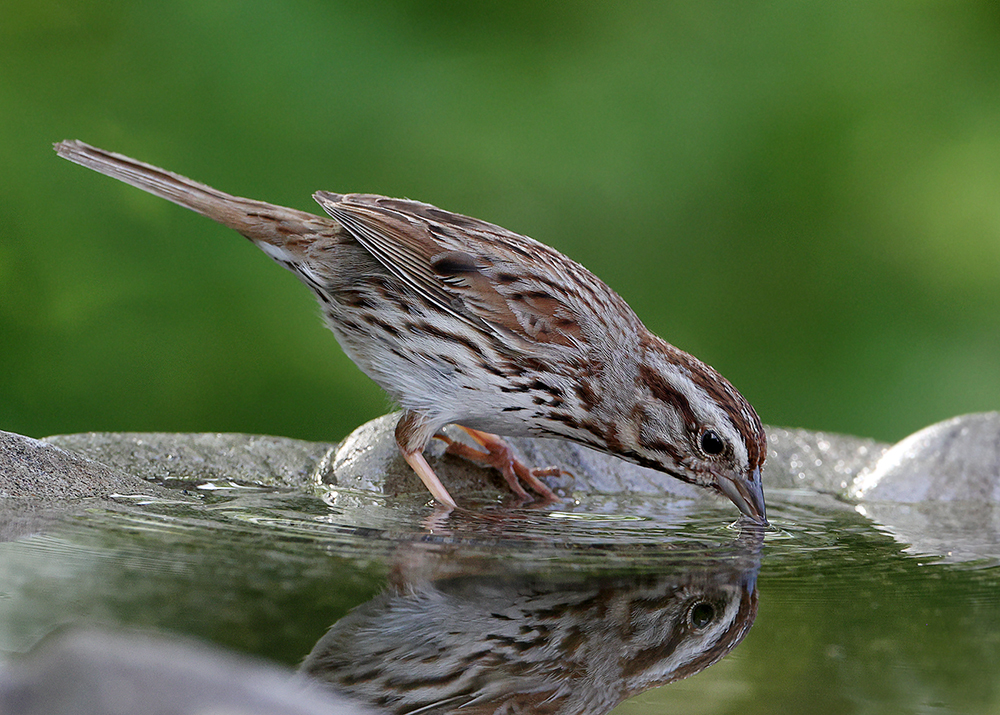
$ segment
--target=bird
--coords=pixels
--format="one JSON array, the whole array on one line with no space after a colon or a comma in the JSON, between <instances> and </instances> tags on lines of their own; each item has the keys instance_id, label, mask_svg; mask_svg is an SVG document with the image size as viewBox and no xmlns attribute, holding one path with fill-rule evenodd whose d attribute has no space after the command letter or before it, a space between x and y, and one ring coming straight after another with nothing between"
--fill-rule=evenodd
<instances>
[{"instance_id":1,"label":"bird","mask_svg":"<svg viewBox=\"0 0 1000 715\"><path fill-rule=\"evenodd\" d=\"M237 231L298 277L317 297L324 320L347 355L403 408L394 433L401 454L438 502L453 509L456 502L425 459L424 450L445 424L456 424L466 431L476 446L446 439L449 451L497 468L520 500L531 500L525 485L548 502L558 498L541 478L559 469L533 469L521 462L502 436L567 439L724 495L748 518L767 524L761 473L767 450L763 425L751 404L715 369L650 332L624 299L586 268L547 245L488 222L443 210L423 202L362 193L346 194L318 191L312 195L326 216L231 195L155 166L72 139L54 144L57 155L190 209Z\"/></svg>"}]
</instances>

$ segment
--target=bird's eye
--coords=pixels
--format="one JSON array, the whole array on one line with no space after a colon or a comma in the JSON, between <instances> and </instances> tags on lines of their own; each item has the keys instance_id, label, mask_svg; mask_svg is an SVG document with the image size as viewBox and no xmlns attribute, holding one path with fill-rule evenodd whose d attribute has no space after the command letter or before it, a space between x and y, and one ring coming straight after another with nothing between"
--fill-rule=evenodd
<instances>
[{"instance_id":1,"label":"bird's eye","mask_svg":"<svg viewBox=\"0 0 1000 715\"><path fill-rule=\"evenodd\" d=\"M689 618L692 625L697 629L702 629L711 623L715 615L715 610L711 603L705 602L699 602L692 607L689 613Z\"/></svg>"},{"instance_id":2,"label":"bird's eye","mask_svg":"<svg viewBox=\"0 0 1000 715\"><path fill-rule=\"evenodd\" d=\"M700 442L701 448L705 454L712 456L720 455L725 449L725 443L719 435L714 430L708 429L702 433Z\"/></svg>"}]
</instances>

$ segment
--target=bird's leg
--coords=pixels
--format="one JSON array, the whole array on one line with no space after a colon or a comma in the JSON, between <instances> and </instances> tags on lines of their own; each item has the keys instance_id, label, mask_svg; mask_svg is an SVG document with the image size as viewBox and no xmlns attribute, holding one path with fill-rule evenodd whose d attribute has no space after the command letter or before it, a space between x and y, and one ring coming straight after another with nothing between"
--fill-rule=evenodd
<instances>
[{"instance_id":1,"label":"bird's leg","mask_svg":"<svg viewBox=\"0 0 1000 715\"><path fill-rule=\"evenodd\" d=\"M423 451L430 439L428 425L418 412L406 411L396 425L395 435L397 444L404 459L408 463L437 501L445 506L453 508L457 506L454 500L434 472L423 455Z\"/></svg>"},{"instance_id":2,"label":"bird's leg","mask_svg":"<svg viewBox=\"0 0 1000 715\"><path fill-rule=\"evenodd\" d=\"M453 508L457 506L447 490L433 471L420 451L408 452L403 451L402 455L437 501L446 506Z\"/></svg>"},{"instance_id":3,"label":"bird's leg","mask_svg":"<svg viewBox=\"0 0 1000 715\"><path fill-rule=\"evenodd\" d=\"M493 434L465 427L461 425L456 425L468 434L479 445L486 451L481 451L461 442L456 441L440 433L434 436L447 444L446 452L480 463L494 467L499 470L512 490L523 500L530 500L530 497L522 485L523 482L547 501L560 501L559 497L538 478L542 476L560 475L563 471L556 467L533 469L527 466L516 457L511 447L501 438Z\"/></svg>"}]
</instances>

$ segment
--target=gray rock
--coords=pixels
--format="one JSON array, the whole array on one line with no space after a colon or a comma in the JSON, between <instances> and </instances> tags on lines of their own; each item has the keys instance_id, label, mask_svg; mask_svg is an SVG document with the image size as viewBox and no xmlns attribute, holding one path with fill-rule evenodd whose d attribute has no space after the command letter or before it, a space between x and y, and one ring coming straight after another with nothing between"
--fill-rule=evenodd
<instances>
[{"instance_id":1,"label":"gray rock","mask_svg":"<svg viewBox=\"0 0 1000 715\"><path fill-rule=\"evenodd\" d=\"M768 429L771 448L764 483L771 488L789 487L832 494L878 525L881 530L889 534L911 554L954 562L1000 559L1000 413L963 415L925 428L890 447L870 440L798 430Z\"/></svg>"},{"instance_id":2,"label":"gray rock","mask_svg":"<svg viewBox=\"0 0 1000 715\"><path fill-rule=\"evenodd\" d=\"M118 470L73 451L68 451L48 443L8 432L0 432L0 498L23 498L38 501L64 502L90 498L106 498L113 494L129 494L133 493L162 494L159 487L125 471Z\"/></svg>"},{"instance_id":3,"label":"gray rock","mask_svg":"<svg viewBox=\"0 0 1000 715\"><path fill-rule=\"evenodd\" d=\"M541 478L556 492L566 497L583 494L671 494L687 498L702 498L702 491L665 474L631 464L619 459L567 441L545 439L511 438L507 440L526 463L538 467L558 465L565 473ZM395 442L394 431L400 413L392 413L362 425L342 442L333 459L334 484L340 488L396 495L407 493L423 493L425 489L419 479L401 456ZM445 444L435 439L425 453L428 462L454 494L496 494L509 493L496 470L478 466L465 459L445 454ZM443 432L453 439L470 443L468 436L450 424Z\"/></svg>"},{"instance_id":4,"label":"gray rock","mask_svg":"<svg viewBox=\"0 0 1000 715\"><path fill-rule=\"evenodd\" d=\"M256 435L230 434L104 433L53 436L41 441L4 433L0 443L0 462L12 465L0 474L0 495L35 496L64 500L157 488L145 480L219 483L226 482L308 490L328 487L383 496L423 493L423 485L398 453L393 432L398 412L362 424L339 445ZM1000 413L961 416L927 428L892 446L853 436L768 427L769 453L764 475L766 489L803 490L858 502L986 501L1000 504ZM565 496L597 494L670 494L687 499L700 499L705 493L666 475L566 441L521 438L508 440L527 463L540 466L558 465L564 473L543 479ZM456 494L498 495L506 491L496 471L444 453L444 443L435 439L427 451L428 462ZM445 432L454 439L469 439L459 429L449 426Z\"/></svg>"},{"instance_id":5,"label":"gray rock","mask_svg":"<svg viewBox=\"0 0 1000 715\"><path fill-rule=\"evenodd\" d=\"M962 501L1000 504L1000 412L960 416L928 427L902 440L886 452L872 467L859 475L852 487L850 496L857 501L900 502L904 503Z\"/></svg>"},{"instance_id":6,"label":"gray rock","mask_svg":"<svg viewBox=\"0 0 1000 715\"><path fill-rule=\"evenodd\" d=\"M0 668L0 712L8 715L203 715L226 713L232 715L331 715L368 713L372 710L311 684L294 673L191 640L129 632L76 631L46 640L28 656Z\"/></svg>"},{"instance_id":7,"label":"gray rock","mask_svg":"<svg viewBox=\"0 0 1000 715\"><path fill-rule=\"evenodd\" d=\"M164 497L170 494L168 490L126 472L114 469L83 456L25 436L0 431L0 541L9 541L31 533L45 530L51 524L70 514L96 504L106 508L121 508L120 500L135 496Z\"/></svg>"},{"instance_id":8,"label":"gray rock","mask_svg":"<svg viewBox=\"0 0 1000 715\"><path fill-rule=\"evenodd\" d=\"M45 441L144 479L215 483L232 481L263 486L308 489L329 480L330 461L336 445L269 436L217 433L176 434L171 433L85 433L46 437Z\"/></svg>"},{"instance_id":9,"label":"gray rock","mask_svg":"<svg viewBox=\"0 0 1000 715\"><path fill-rule=\"evenodd\" d=\"M398 452L393 433L399 413L391 413L361 425L338 445L266 436L238 434L92 433L52 436L43 440L122 473L149 480L215 484L228 482L307 490L329 486L357 493L384 496L425 493L424 487ZM883 454L889 447L866 438L768 427L770 449L764 476L766 488L806 489L844 496L855 475ZM558 465L564 473L543 478L553 489L566 496L590 494L671 494L684 499L704 499L706 493L667 475L567 441L518 438L508 440L527 463L539 466ZM495 497L507 493L498 472L446 454L444 442L433 440L426 453L428 461L455 494ZM444 430L452 439L470 441L462 431L450 425Z\"/></svg>"},{"instance_id":10,"label":"gray rock","mask_svg":"<svg viewBox=\"0 0 1000 715\"><path fill-rule=\"evenodd\" d=\"M1000 412L959 416L923 429L896 444L868 469L859 474L850 491L850 497L858 503L858 511L879 524L912 554L934 556L949 561L1000 560Z\"/></svg>"},{"instance_id":11,"label":"gray rock","mask_svg":"<svg viewBox=\"0 0 1000 715\"><path fill-rule=\"evenodd\" d=\"M768 427L768 455L763 474L764 488L800 489L843 497L848 497L850 489L858 475L868 469L889 450L890 445L863 438L837 434L805 430Z\"/></svg>"},{"instance_id":12,"label":"gray rock","mask_svg":"<svg viewBox=\"0 0 1000 715\"><path fill-rule=\"evenodd\" d=\"M113 495L143 494L177 498L178 490L166 490L146 480L223 489L229 482L326 493L341 505L390 496L426 497L425 489L395 448L394 429L398 412L363 424L339 445L253 435L215 434L97 433L55 436L42 441L0 432L0 495L9 498L0 514L0 538L10 538L31 529L59 510L51 508L89 498L109 500ZM1000 420L1000 413L961 416L924 429L892 447L869 439L796 429L768 428L769 454L763 478L770 502L821 498L822 507L857 508L915 551L970 558L1000 554ZM558 465L564 473L543 478L559 495L588 500L588 509L643 511L643 496L671 494L681 515L701 500L717 498L668 476L562 440L511 439L512 446L527 463L538 466ZM456 497L498 499L508 492L496 471L444 453L444 443L435 439L427 451L427 460ZM453 439L469 439L462 431L450 426L446 431ZM607 497L597 506L597 496Z\"/></svg>"}]
</instances>

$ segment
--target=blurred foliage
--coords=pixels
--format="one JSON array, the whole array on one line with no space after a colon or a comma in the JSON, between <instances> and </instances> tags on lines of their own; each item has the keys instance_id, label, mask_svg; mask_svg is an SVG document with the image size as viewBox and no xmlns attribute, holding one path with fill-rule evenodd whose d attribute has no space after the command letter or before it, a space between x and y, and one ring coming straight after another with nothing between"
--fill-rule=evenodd
<instances>
[{"instance_id":1,"label":"blurred foliage","mask_svg":"<svg viewBox=\"0 0 1000 715\"><path fill-rule=\"evenodd\" d=\"M388 408L387 400L341 354L306 289L235 234L181 209L56 158L49 145L73 137L164 166L232 192L311 210L313 190L366 191L421 199L529 234L578 259L620 291L653 330L714 365L743 391L767 422L893 439L954 414L1000 408L1000 18L996 2L828 3L461 2L285 0L281 3L12 0L0 27L0 429L34 435L93 430L243 431L332 440Z\"/></svg>"}]
</instances>

